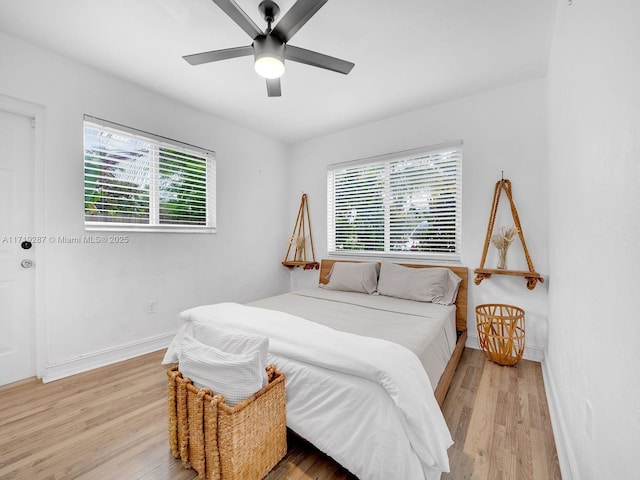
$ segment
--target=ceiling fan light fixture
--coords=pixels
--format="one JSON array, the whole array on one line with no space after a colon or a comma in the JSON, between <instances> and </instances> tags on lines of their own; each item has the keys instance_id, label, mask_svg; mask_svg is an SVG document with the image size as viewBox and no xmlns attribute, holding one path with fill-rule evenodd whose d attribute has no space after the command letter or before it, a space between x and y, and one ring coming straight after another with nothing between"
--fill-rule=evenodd
<instances>
[{"instance_id":1,"label":"ceiling fan light fixture","mask_svg":"<svg viewBox=\"0 0 640 480\"><path fill-rule=\"evenodd\" d=\"M270 56L263 56L255 60L254 68L257 73L264 78L269 79L273 79L281 77L284 73L285 69L283 61L278 58Z\"/></svg>"},{"instance_id":2,"label":"ceiling fan light fixture","mask_svg":"<svg viewBox=\"0 0 640 480\"><path fill-rule=\"evenodd\" d=\"M284 73L285 69L284 62L284 54L285 46L283 42L277 38L270 35L264 35L256 38L253 43L255 60L254 67L256 72L261 76L268 79L273 79L281 77Z\"/></svg>"}]
</instances>

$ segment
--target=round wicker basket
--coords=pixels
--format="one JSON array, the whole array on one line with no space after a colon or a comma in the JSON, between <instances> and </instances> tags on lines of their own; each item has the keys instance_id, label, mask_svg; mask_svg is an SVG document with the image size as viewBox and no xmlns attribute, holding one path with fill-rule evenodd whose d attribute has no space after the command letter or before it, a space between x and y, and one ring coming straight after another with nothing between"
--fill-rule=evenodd
<instances>
[{"instance_id":1,"label":"round wicker basket","mask_svg":"<svg viewBox=\"0 0 640 480\"><path fill-rule=\"evenodd\" d=\"M512 366L518 363L522 357L525 345L525 331L524 310L516 306L501 304L485 304L476 306L476 320L479 343L482 350L489 359L501 365Z\"/></svg>"}]
</instances>

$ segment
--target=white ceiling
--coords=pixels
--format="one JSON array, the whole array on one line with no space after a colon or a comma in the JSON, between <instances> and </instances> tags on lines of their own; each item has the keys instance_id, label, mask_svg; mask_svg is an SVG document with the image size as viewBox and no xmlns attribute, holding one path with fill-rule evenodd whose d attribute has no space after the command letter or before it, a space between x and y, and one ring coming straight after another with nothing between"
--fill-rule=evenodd
<instances>
[{"instance_id":1,"label":"white ceiling","mask_svg":"<svg viewBox=\"0 0 640 480\"><path fill-rule=\"evenodd\" d=\"M234 123L245 126L286 143L293 143L437 103L546 74L556 0L331 0L291 39L290 44L355 62L354 70L347 76L287 61L280 98L267 98L265 82L254 72L252 56L192 67L182 59L182 55L251 44L251 39L210 0L0 0L0 31L32 43L133 82ZM265 25L256 7L260 0L235 0L261 28ZM295 1L280 0L281 18Z\"/></svg>"}]
</instances>

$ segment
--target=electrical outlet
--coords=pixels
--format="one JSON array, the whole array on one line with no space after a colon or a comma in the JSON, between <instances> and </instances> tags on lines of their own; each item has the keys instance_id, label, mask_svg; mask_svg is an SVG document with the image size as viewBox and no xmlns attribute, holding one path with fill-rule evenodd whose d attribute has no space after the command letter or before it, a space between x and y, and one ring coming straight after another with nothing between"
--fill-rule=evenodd
<instances>
[{"instance_id":1,"label":"electrical outlet","mask_svg":"<svg viewBox=\"0 0 640 480\"><path fill-rule=\"evenodd\" d=\"M158 303L154 300L149 300L147 306L147 313L152 314L156 312L156 303Z\"/></svg>"},{"instance_id":2,"label":"electrical outlet","mask_svg":"<svg viewBox=\"0 0 640 480\"><path fill-rule=\"evenodd\" d=\"M592 438L592 427L593 419L592 406L590 401L589 400L585 400L585 429L587 434L589 438Z\"/></svg>"}]
</instances>

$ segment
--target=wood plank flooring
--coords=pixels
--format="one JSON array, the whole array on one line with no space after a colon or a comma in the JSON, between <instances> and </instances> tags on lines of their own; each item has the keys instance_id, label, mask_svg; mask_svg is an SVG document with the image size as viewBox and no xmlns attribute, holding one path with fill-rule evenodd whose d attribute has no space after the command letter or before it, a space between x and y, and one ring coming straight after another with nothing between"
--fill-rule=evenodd
<instances>
[{"instance_id":1,"label":"wood plank flooring","mask_svg":"<svg viewBox=\"0 0 640 480\"><path fill-rule=\"evenodd\" d=\"M550 480L561 479L559 465L551 425L540 363L523 360L516 367L503 367L487 360L480 351L466 348L457 369L443 406L443 411L455 443L449 450L451 472L442 476L442 480L480 479L503 480L519 479Z\"/></svg>"},{"instance_id":2,"label":"wood plank flooring","mask_svg":"<svg viewBox=\"0 0 640 480\"><path fill-rule=\"evenodd\" d=\"M58 480L69 479L184 480L198 478L193 470L184 469L180 461L173 458L168 445L166 409L166 373L160 362L164 352L156 352L131 360L46 384L33 380L0 388L0 480ZM516 367L501 367L485 360L479 351L466 348L442 409L456 443L449 450L451 473L443 475L443 480L480 479L559 479L560 475L539 364L523 361ZM297 436L290 433L288 454L268 476L266 480L356 480L354 476Z\"/></svg>"}]
</instances>

